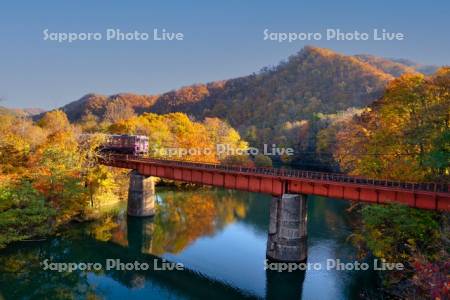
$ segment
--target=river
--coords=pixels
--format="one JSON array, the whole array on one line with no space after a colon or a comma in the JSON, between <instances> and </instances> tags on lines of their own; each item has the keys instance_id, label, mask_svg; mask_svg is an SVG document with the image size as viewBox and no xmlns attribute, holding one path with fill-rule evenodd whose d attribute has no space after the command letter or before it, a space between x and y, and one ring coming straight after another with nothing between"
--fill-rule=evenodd
<instances>
[{"instance_id":1,"label":"river","mask_svg":"<svg viewBox=\"0 0 450 300\"><path fill-rule=\"evenodd\" d=\"M357 260L356 249L346 240L351 233L352 219L345 210L350 204L345 201L308 196L308 262L323 266L320 270L313 269L288 273L265 270L265 254L269 216L270 196L266 195L220 189L179 190L173 187L157 187L158 214L153 218L127 218L124 204L118 204L99 221L76 225L45 241L16 243L0 251L0 299L233 299L267 298L272 299L349 299L376 298L378 283L375 271L327 270L326 259L339 259L344 262ZM137 262L161 265L181 262L185 270L170 271L156 270L151 271L106 269L106 259L118 259L122 262ZM101 268L86 271L60 272L53 270L44 270L45 262L101 263Z\"/></svg>"}]
</instances>

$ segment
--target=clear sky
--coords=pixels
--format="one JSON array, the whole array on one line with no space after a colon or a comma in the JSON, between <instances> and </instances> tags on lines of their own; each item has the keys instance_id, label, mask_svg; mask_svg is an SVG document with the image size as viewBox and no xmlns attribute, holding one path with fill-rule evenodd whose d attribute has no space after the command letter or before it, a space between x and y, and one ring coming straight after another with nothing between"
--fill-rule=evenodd
<instances>
[{"instance_id":1,"label":"clear sky","mask_svg":"<svg viewBox=\"0 0 450 300\"><path fill-rule=\"evenodd\" d=\"M423 1L411 0L343 1L301 0L283 1L265 0L177 1L164 0L158 1L27 1L3 1L0 5L0 96L3 100L0 104L9 107L39 107L48 109L61 106L91 92L106 94L125 92L152 94L163 92L189 84L230 78L255 72L265 66L273 65L295 53L308 44L329 48L345 54L367 53L388 57L408 58L424 64L450 64L450 0ZM324 32L328 28L338 28L346 32L358 31L371 33L374 28L403 33L406 37L404 41L339 41L333 40L280 42L264 40L264 29L274 32ZM123 31L153 32L154 28L184 33L184 41L105 41L106 28L117 28ZM99 32L103 34L102 41L81 41L70 43L44 40L44 29L50 32Z\"/></svg>"}]
</instances>

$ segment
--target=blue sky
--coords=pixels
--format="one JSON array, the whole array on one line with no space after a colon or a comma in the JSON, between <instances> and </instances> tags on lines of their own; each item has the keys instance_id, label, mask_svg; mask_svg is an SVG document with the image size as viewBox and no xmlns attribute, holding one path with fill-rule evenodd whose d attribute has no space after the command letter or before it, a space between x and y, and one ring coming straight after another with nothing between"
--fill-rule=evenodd
<instances>
[{"instance_id":1,"label":"blue sky","mask_svg":"<svg viewBox=\"0 0 450 300\"><path fill-rule=\"evenodd\" d=\"M10 107L29 107L56 108L91 92L110 94L125 92L152 94L164 92L185 85L235 77L249 74L269 65L273 65L295 53L308 44L329 48L345 54L367 53L388 57L408 58L424 64L450 64L450 2L446 0L438 1L327 1L279 1L247 0L196 1L26 1L14 0L0 4L0 96L3 100L0 104ZM328 28L339 28L345 31L371 32L375 28L404 33L407 39L401 41L300 41L281 43L263 40L263 32L266 28L273 32L323 32ZM91 41L64 43L43 40L43 30L48 28L50 32L103 32L108 28L118 28L123 31L133 31L152 32L154 28L184 33L184 41Z\"/></svg>"}]
</instances>

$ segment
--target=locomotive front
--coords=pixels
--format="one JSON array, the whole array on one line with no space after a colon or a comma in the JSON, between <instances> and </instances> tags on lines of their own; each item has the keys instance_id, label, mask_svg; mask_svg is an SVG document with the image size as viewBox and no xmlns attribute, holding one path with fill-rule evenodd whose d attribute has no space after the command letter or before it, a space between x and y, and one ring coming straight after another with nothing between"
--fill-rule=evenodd
<instances>
[{"instance_id":1,"label":"locomotive front","mask_svg":"<svg viewBox=\"0 0 450 300\"><path fill-rule=\"evenodd\" d=\"M149 141L147 136L141 135L108 135L106 141L106 142L102 148L103 153L104 152L120 154L126 154L139 156L143 156L148 155L149 147Z\"/></svg>"}]
</instances>

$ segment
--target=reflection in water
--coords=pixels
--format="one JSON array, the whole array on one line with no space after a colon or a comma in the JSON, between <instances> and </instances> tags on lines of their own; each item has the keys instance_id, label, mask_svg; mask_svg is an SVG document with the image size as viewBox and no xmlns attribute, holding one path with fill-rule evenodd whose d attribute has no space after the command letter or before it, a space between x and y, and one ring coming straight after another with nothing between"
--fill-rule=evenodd
<instances>
[{"instance_id":1,"label":"reflection in water","mask_svg":"<svg viewBox=\"0 0 450 300\"><path fill-rule=\"evenodd\" d=\"M155 225L154 222L153 217L147 217L143 218L137 217L128 217L126 222L127 226L128 247L132 253L139 254L152 254L152 244Z\"/></svg>"},{"instance_id":2,"label":"reflection in water","mask_svg":"<svg viewBox=\"0 0 450 300\"><path fill-rule=\"evenodd\" d=\"M305 276L305 271L298 270L290 273L281 273L276 271L266 270L266 298L271 300L276 299L300 299L302 294L302 289Z\"/></svg>"},{"instance_id":3,"label":"reflection in water","mask_svg":"<svg viewBox=\"0 0 450 300\"><path fill-rule=\"evenodd\" d=\"M87 274L81 272L63 273L42 271L41 262L53 256L59 260L63 260L68 257L72 258L71 254L67 255L64 251L71 248L68 244L57 241L50 243L46 242L39 245L21 245L20 250L16 249L8 249L1 253L0 260L0 294L3 294L6 299L75 299L80 298L96 299L96 294L93 288L88 281Z\"/></svg>"},{"instance_id":4,"label":"reflection in water","mask_svg":"<svg viewBox=\"0 0 450 300\"><path fill-rule=\"evenodd\" d=\"M132 250L136 250L137 245L141 245L139 249L143 253L151 253L155 255L161 255L167 253L175 254L181 252L199 237L212 236L230 224L245 218L249 204L239 199L240 193L229 191L206 190L198 191L177 192L161 189L158 194L158 211L155 217L147 218L139 218L129 217L125 220L123 216L116 219L117 224L112 232L112 241L124 245L133 242L133 245L128 245ZM123 235L124 228L127 228L126 235Z\"/></svg>"},{"instance_id":5,"label":"reflection in water","mask_svg":"<svg viewBox=\"0 0 450 300\"><path fill-rule=\"evenodd\" d=\"M0 300L2 295L8 299L38 298L59 299L93 299L97 298L116 299L128 298L139 299L224 299L257 298L280 299L358 299L365 290L373 290L375 286L371 273L321 271L284 273L264 270L265 250L268 225L270 196L242 192L211 189L184 192L159 188L158 193L158 214L152 218L127 217L123 209L120 213L91 224L76 226L63 235L45 242L33 243L18 243L0 252ZM310 197L308 223L308 262L323 262L327 259L336 257L344 260L353 256L355 251L345 240L350 231L345 215L346 202ZM60 262L99 262L104 264L107 258L119 259L123 262L147 262L153 266L153 259L184 263L185 271L120 271L116 270L82 271L63 273L43 270L39 263L48 258Z\"/></svg>"},{"instance_id":6,"label":"reflection in water","mask_svg":"<svg viewBox=\"0 0 450 300\"><path fill-rule=\"evenodd\" d=\"M166 192L158 208L158 213L155 218L155 226L154 241L155 239L154 253L158 255L165 253L179 253L199 237L204 236L210 236L223 229L226 225L234 222L237 218L242 219L246 213L246 207L245 203L239 200L234 193L230 193L223 191L218 195L216 191L207 190L200 193L196 192L187 192L182 194L171 191Z\"/></svg>"}]
</instances>

